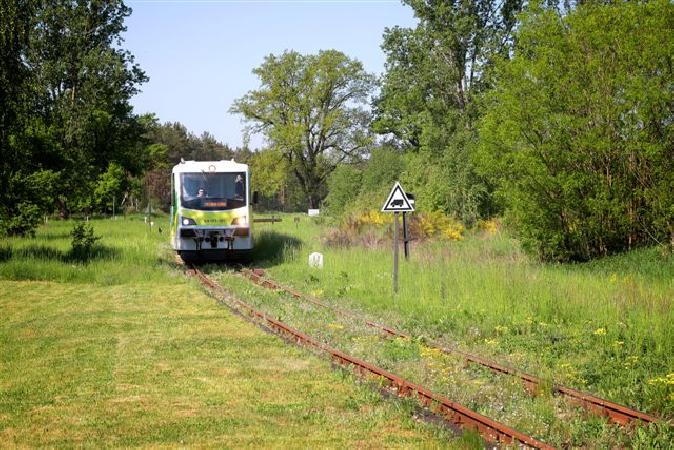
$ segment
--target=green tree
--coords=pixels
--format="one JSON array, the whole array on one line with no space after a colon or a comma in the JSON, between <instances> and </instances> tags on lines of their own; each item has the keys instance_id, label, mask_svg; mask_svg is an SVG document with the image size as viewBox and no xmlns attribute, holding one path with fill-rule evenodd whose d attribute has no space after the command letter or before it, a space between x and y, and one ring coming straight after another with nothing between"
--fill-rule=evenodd
<instances>
[{"instance_id":1,"label":"green tree","mask_svg":"<svg viewBox=\"0 0 674 450\"><path fill-rule=\"evenodd\" d=\"M20 235L31 232L40 220L45 211L45 200L50 198L49 194L53 181L53 172L46 170L35 172L25 145L24 130L27 121L32 79L31 74L25 63L25 56L28 50L30 31L33 25L32 15L35 9L35 2L28 0L1 0L0 5L0 234Z\"/></svg>"},{"instance_id":2,"label":"green tree","mask_svg":"<svg viewBox=\"0 0 674 450\"><path fill-rule=\"evenodd\" d=\"M414 29L397 27L386 30L382 47L387 57L386 72L383 78L381 92L374 104L375 118L373 127L378 133L394 135L409 151L419 153L409 158L416 171L408 176L406 188L418 192L419 205L442 209L470 223L478 216L490 213L489 189L484 180L475 173L472 157L477 136L474 125L479 115L479 100L489 85L489 75L494 55L507 55L512 43L512 31L516 23L515 17L522 4L519 0L500 2L488 0L470 0L458 2L439 2L432 0L404 0L413 10L420 23Z\"/></svg>"},{"instance_id":3,"label":"green tree","mask_svg":"<svg viewBox=\"0 0 674 450\"><path fill-rule=\"evenodd\" d=\"M317 207L324 196L327 177L338 164L358 159L368 149L371 139L368 127L369 115L364 106L373 87L374 77L366 72L359 61L351 59L338 50L320 51L317 55L302 55L294 51L286 52L279 56L269 55L261 66L252 71L261 81L260 89L251 91L234 103L230 111L242 114L251 125L253 131L264 133L271 145L282 152L301 187L311 208Z\"/></svg>"},{"instance_id":4,"label":"green tree","mask_svg":"<svg viewBox=\"0 0 674 450\"><path fill-rule=\"evenodd\" d=\"M283 196L283 192L287 184L289 171L287 161L283 158L283 154L278 149L263 149L254 153L249 163L252 176L252 188L267 198L272 198L276 196ZM282 197L280 202L283 203Z\"/></svg>"},{"instance_id":5,"label":"green tree","mask_svg":"<svg viewBox=\"0 0 674 450\"><path fill-rule=\"evenodd\" d=\"M566 16L535 6L525 15L517 36L514 57L499 64L498 83L490 96L481 128L481 167L498 185L499 194L507 208L507 218L514 224L526 247L551 260L584 260L637 246L669 239L674 242L674 47L674 4L666 0L657 0L650 2L584 3Z\"/></svg>"},{"instance_id":6,"label":"green tree","mask_svg":"<svg viewBox=\"0 0 674 450\"><path fill-rule=\"evenodd\" d=\"M106 171L99 176L94 189L93 194L94 204L100 209L105 211L112 209L113 205L119 209L127 183L126 182L127 176L122 167L116 163L111 163Z\"/></svg>"},{"instance_id":7,"label":"green tree","mask_svg":"<svg viewBox=\"0 0 674 450\"><path fill-rule=\"evenodd\" d=\"M32 153L31 159L36 166L49 167L59 174L57 202L64 216L74 205L87 203L82 200L90 197L90 190L100 173L105 172L111 162L117 163L131 174L139 175L144 168L137 154L137 144L144 130L138 119L133 113L129 100L137 91L137 86L147 80L141 69L133 63L133 56L121 47L125 19L132 11L121 1L52 0L41 2L34 19L35 23L30 34L30 46L24 58L34 77L34 91L29 124L26 128L26 138Z\"/></svg>"},{"instance_id":8,"label":"green tree","mask_svg":"<svg viewBox=\"0 0 674 450\"><path fill-rule=\"evenodd\" d=\"M327 213L334 217L340 217L356 205L358 198L361 193L361 189L362 171L353 165L342 164L335 169L330 175L328 181L328 194L325 200L326 208Z\"/></svg>"}]
</instances>

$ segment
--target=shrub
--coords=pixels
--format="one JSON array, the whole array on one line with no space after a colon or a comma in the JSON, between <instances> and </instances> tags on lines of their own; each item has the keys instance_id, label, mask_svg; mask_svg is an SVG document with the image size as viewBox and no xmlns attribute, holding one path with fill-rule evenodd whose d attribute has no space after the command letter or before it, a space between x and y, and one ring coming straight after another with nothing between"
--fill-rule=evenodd
<instances>
[{"instance_id":1,"label":"shrub","mask_svg":"<svg viewBox=\"0 0 674 450\"><path fill-rule=\"evenodd\" d=\"M428 213L421 213L411 217L409 228L411 236L416 239L426 239L434 237L438 237L449 240L462 240L465 227L459 222L449 218L441 210Z\"/></svg>"},{"instance_id":2,"label":"shrub","mask_svg":"<svg viewBox=\"0 0 674 450\"><path fill-rule=\"evenodd\" d=\"M37 204L27 202L21 202L15 210L10 214L0 214L0 234L5 234L11 236L34 236L35 229L42 219L42 211Z\"/></svg>"},{"instance_id":3,"label":"shrub","mask_svg":"<svg viewBox=\"0 0 674 450\"><path fill-rule=\"evenodd\" d=\"M70 233L72 237L71 250L71 255L76 259L84 260L89 258L91 255L93 247L98 240L100 240L100 236L95 236L93 226L87 223L79 222L73 228Z\"/></svg>"},{"instance_id":4,"label":"shrub","mask_svg":"<svg viewBox=\"0 0 674 450\"><path fill-rule=\"evenodd\" d=\"M355 202L360 192L361 179L362 175L358 169L350 165L339 165L331 174L328 180L328 195L325 200L325 208L327 213L334 217L341 217L344 212Z\"/></svg>"},{"instance_id":5,"label":"shrub","mask_svg":"<svg viewBox=\"0 0 674 450\"><path fill-rule=\"evenodd\" d=\"M518 29L513 57L497 63L497 85L486 98L486 110L480 129L481 148L477 158L484 173L491 176L506 207L505 218L514 227L525 248L536 253L545 260L585 260L640 246L674 239L674 77L671 56L674 51L674 35L671 31L674 4L666 0L649 2L585 2L563 18L553 11L532 6Z\"/></svg>"}]
</instances>

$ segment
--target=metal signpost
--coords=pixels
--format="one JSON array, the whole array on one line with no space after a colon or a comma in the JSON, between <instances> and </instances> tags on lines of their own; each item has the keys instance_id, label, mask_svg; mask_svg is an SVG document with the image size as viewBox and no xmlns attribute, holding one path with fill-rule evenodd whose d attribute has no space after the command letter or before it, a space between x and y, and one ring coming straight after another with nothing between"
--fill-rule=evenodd
<instances>
[{"instance_id":1,"label":"metal signpost","mask_svg":"<svg viewBox=\"0 0 674 450\"><path fill-rule=\"evenodd\" d=\"M410 240L409 235L409 231L407 217L407 212L402 212L403 232L403 244L405 260L409 260L409 244ZM407 192L406 196L412 208L414 208L415 198L413 193Z\"/></svg>"},{"instance_id":2,"label":"metal signpost","mask_svg":"<svg viewBox=\"0 0 674 450\"><path fill-rule=\"evenodd\" d=\"M388 197L381 210L383 212L394 212L393 229L393 275L392 280L394 293L398 292L399 238L399 213L413 212L414 208L399 182L396 182L393 187ZM407 232L405 228L405 239L407 242ZM407 254L407 248L405 253Z\"/></svg>"}]
</instances>

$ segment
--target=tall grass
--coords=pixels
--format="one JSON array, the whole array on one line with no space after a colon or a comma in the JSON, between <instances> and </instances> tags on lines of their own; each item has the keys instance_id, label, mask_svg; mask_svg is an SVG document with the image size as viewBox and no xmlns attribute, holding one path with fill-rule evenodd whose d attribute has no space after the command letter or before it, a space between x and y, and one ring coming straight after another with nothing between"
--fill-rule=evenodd
<instances>
[{"instance_id":1,"label":"tall grass","mask_svg":"<svg viewBox=\"0 0 674 450\"><path fill-rule=\"evenodd\" d=\"M115 220L108 219L90 220L96 235L102 237L94 247L89 259L83 261L72 256L70 231L75 223L71 221L52 221L39 228L34 238L7 238L0 246L0 279L17 280L36 280L113 285L135 282L147 282L158 281L166 275L162 269L170 262L166 218L159 217L152 228L145 223L142 216L131 216L126 219L119 217Z\"/></svg>"},{"instance_id":2,"label":"tall grass","mask_svg":"<svg viewBox=\"0 0 674 450\"><path fill-rule=\"evenodd\" d=\"M317 295L383 316L418 334L435 336L496 357L539 374L550 374L555 380L603 395L613 400L669 417L674 416L674 385L662 378L674 371L674 265L674 258L662 254L658 248L643 249L586 264L544 264L526 257L516 241L501 232L494 235L475 233L458 242L427 242L413 247L411 260L401 262L399 294L393 295L391 282L392 252L390 248L366 249L361 247L331 248L320 244L321 227L304 218L300 227L295 227L293 219L276 226L274 231L302 241L281 259L268 262L271 275ZM311 251L324 252L325 266L322 270L308 268L307 259Z\"/></svg>"}]
</instances>

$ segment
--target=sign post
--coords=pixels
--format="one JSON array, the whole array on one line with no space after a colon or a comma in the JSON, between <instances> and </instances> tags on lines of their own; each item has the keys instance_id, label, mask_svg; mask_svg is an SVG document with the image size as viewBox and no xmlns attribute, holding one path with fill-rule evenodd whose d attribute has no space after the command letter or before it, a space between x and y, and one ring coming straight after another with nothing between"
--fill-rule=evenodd
<instances>
[{"instance_id":1,"label":"sign post","mask_svg":"<svg viewBox=\"0 0 674 450\"><path fill-rule=\"evenodd\" d=\"M381 210L383 212L394 212L393 229L393 270L392 281L394 294L398 292L399 247L399 213L403 211L403 218L405 212L411 212L415 210L413 206L399 182L396 182L393 187L385 203ZM407 240L407 234L405 228L405 240ZM405 252L407 256L407 246Z\"/></svg>"},{"instance_id":2,"label":"sign post","mask_svg":"<svg viewBox=\"0 0 674 450\"><path fill-rule=\"evenodd\" d=\"M402 215L403 237L403 242L404 254L405 260L409 260L409 244L408 225L407 221L406 212L403 212Z\"/></svg>"},{"instance_id":3,"label":"sign post","mask_svg":"<svg viewBox=\"0 0 674 450\"><path fill-rule=\"evenodd\" d=\"M393 273L392 278L393 288L393 292L396 293L398 292L398 283L399 261L399 240L398 236L399 220L399 213L395 211L394 215L393 226Z\"/></svg>"}]
</instances>

